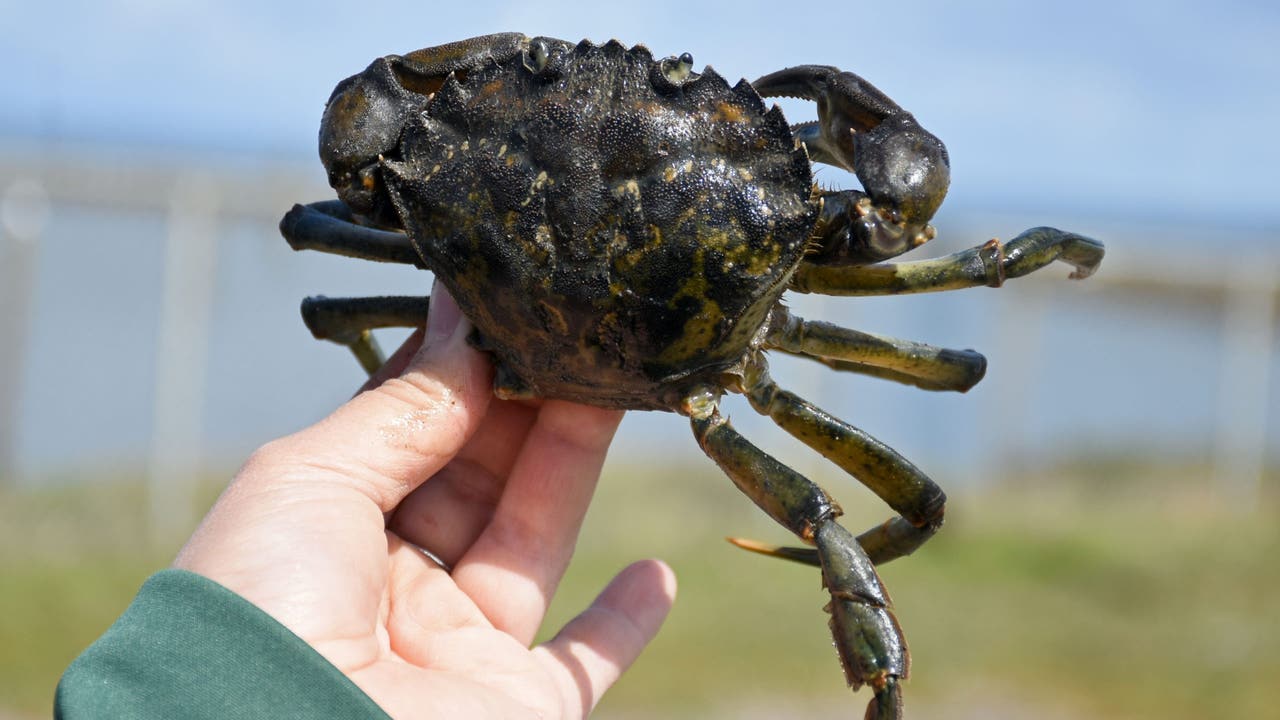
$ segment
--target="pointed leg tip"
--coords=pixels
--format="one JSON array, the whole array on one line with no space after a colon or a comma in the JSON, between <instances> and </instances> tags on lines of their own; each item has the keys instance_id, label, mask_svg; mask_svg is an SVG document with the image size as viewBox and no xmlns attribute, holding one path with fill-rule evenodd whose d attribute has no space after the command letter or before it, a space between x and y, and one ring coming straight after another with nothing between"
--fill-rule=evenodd
<instances>
[{"instance_id":1,"label":"pointed leg tip","mask_svg":"<svg viewBox=\"0 0 1280 720\"><path fill-rule=\"evenodd\" d=\"M743 538L727 537L726 540L737 547L754 553L788 560L814 566L821 566L817 550L812 548L777 546Z\"/></svg>"},{"instance_id":2,"label":"pointed leg tip","mask_svg":"<svg viewBox=\"0 0 1280 720\"><path fill-rule=\"evenodd\" d=\"M730 536L725 538L726 541L740 548L754 552L762 552L766 553L778 547L779 546L770 545L754 540Z\"/></svg>"}]
</instances>

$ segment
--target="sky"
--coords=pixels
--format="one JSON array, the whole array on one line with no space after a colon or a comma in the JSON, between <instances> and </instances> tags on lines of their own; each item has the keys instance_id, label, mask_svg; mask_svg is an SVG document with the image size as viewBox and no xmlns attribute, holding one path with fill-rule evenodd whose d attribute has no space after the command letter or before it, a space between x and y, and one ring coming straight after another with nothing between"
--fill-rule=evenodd
<instances>
[{"instance_id":1,"label":"sky","mask_svg":"<svg viewBox=\"0 0 1280 720\"><path fill-rule=\"evenodd\" d=\"M372 58L499 30L647 44L660 55L692 51L697 65L710 64L732 79L803 63L833 64L862 74L898 101L948 144L953 162L952 201L999 202L1024 207L1084 207L1096 212L1218 219L1225 225L1275 226L1280 116L1280 7L1271 2L1139 2L1083 0L1067 3L913 1L793 6L758 2L569 3L556 1L439 3L224 0L113 0L39 3L0 0L0 67L7 68L0 134L291 156L312 156L319 111L336 81L363 68Z\"/></svg>"}]
</instances>

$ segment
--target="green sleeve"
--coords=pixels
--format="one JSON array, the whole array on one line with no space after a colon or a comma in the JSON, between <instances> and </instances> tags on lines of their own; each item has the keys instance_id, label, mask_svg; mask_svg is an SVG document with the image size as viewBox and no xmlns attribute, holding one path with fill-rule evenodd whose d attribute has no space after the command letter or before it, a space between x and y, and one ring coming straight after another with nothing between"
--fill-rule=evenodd
<instances>
[{"instance_id":1,"label":"green sleeve","mask_svg":"<svg viewBox=\"0 0 1280 720\"><path fill-rule=\"evenodd\" d=\"M316 718L387 718L384 712L336 668L293 633L251 603L207 578L182 570L165 570L149 578L125 613L67 669L57 688L54 717L69 720L83 718Z\"/></svg>"}]
</instances>

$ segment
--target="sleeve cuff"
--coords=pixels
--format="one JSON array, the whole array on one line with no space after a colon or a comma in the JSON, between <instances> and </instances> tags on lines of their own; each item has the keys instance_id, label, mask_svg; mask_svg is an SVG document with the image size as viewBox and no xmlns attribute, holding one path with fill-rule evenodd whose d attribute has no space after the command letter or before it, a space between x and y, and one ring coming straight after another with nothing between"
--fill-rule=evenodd
<instances>
[{"instance_id":1,"label":"sleeve cuff","mask_svg":"<svg viewBox=\"0 0 1280 720\"><path fill-rule=\"evenodd\" d=\"M54 717L68 719L105 717L184 718L387 718L386 714L341 672L296 635L260 609L214 581L188 571L168 569L149 577L126 612L66 670L57 688Z\"/></svg>"}]
</instances>

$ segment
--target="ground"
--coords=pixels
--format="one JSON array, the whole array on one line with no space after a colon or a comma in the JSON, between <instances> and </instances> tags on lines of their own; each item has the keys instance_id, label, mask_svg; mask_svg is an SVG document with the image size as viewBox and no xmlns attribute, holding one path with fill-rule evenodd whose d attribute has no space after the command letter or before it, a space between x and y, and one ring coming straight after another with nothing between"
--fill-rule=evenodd
<instances>
[{"instance_id":1,"label":"ground","mask_svg":"<svg viewBox=\"0 0 1280 720\"><path fill-rule=\"evenodd\" d=\"M911 644L915 663L907 697L910 718L1180 718L1269 716L1280 701L1280 620L1273 611L1280 584L1273 560L1280 552L1280 500L1273 491L1260 505L1241 510L1216 501L1199 467L1155 467L1141 463L1108 463L1022 474L977 493L954 487L945 530L914 556L886 565L883 574ZM786 542L787 538L708 463L641 471L613 463L607 470L548 626L564 622L620 567L641 556L666 558L680 575L680 598L663 632L629 675L605 697L597 718L746 718L784 716L832 717L860 713L866 698L846 693L820 610L826 599L811 569L738 551L722 541L729 534ZM167 563L176 546L148 551L140 486L106 480L86 485L0 494L0 720L48 717L54 684L63 667L119 614L146 575ZM853 529L887 518L887 510L853 482L833 474L817 476L842 501ZM209 483L204 502L211 502L218 488ZM1263 487L1277 488L1274 472Z\"/></svg>"}]
</instances>

